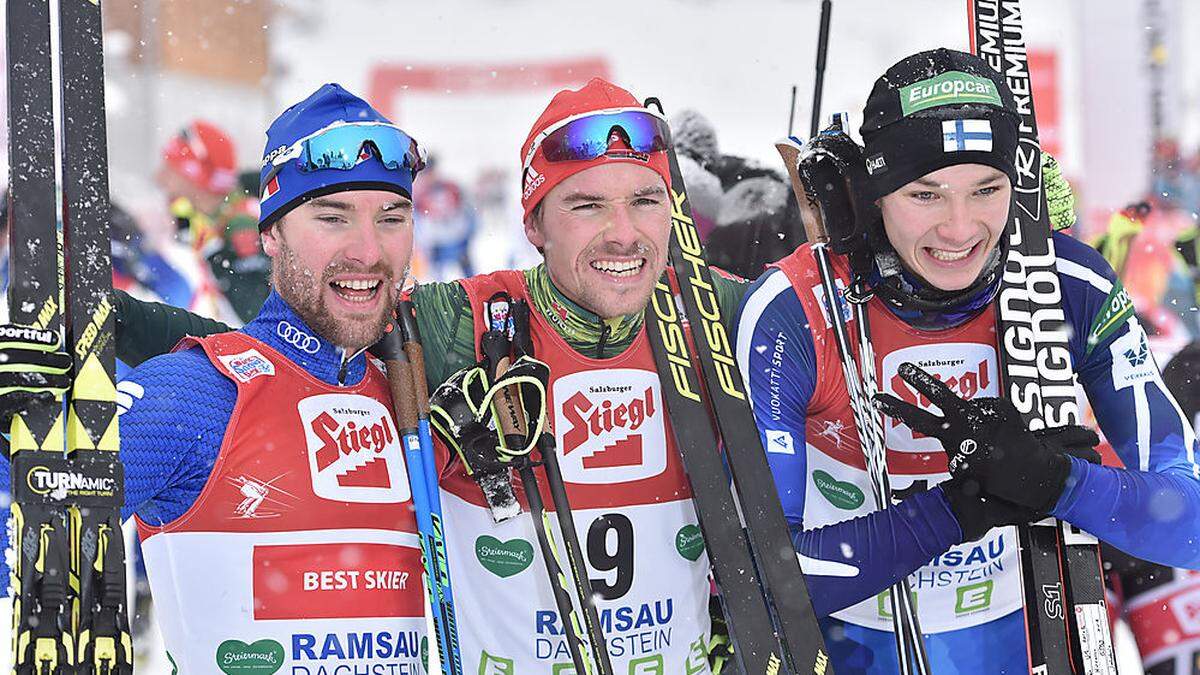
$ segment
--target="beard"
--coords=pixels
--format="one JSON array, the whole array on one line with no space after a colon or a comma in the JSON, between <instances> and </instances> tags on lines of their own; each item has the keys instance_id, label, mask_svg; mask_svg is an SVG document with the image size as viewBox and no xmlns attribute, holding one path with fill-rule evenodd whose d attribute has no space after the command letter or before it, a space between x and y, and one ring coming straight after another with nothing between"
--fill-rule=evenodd
<instances>
[{"instance_id":1,"label":"beard","mask_svg":"<svg viewBox=\"0 0 1200 675\"><path fill-rule=\"evenodd\" d=\"M273 279L277 292L306 324L318 335L352 354L372 345L381 338L392 317L396 301L397 290L391 268L382 262L369 266L356 265L344 262L332 263L321 272L319 280L314 271L301 263L296 254L284 238L280 237L280 252L272 259ZM336 318L329 310L323 291L328 288L333 277L343 273L379 274L383 279L378 292L382 295L381 301L375 309L351 313Z\"/></svg>"}]
</instances>

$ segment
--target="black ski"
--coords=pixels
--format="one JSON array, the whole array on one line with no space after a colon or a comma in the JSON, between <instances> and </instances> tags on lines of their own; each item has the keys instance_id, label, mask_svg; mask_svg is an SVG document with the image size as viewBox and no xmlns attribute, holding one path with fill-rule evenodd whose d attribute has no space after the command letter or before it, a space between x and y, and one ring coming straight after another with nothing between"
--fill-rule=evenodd
<instances>
[{"instance_id":1,"label":"black ski","mask_svg":"<svg viewBox=\"0 0 1200 675\"><path fill-rule=\"evenodd\" d=\"M1020 0L967 0L972 50L1005 76L1014 93L1021 118L1016 164L1019 178L1014 188L1014 206L1006 234L1010 247L997 300L997 318L1003 387L1031 429L1080 423L1074 387L1074 376L1068 350L1069 335L1061 303L1060 289L1041 173L1041 156L1021 19ZM1031 672L1036 673L1117 673L1108 622L1097 539L1065 523L1049 519L1019 529Z\"/></svg>"},{"instance_id":2,"label":"black ski","mask_svg":"<svg viewBox=\"0 0 1200 675\"><path fill-rule=\"evenodd\" d=\"M62 244L56 199L55 150L49 0L8 0L6 7L9 149L9 189L10 321L45 331L47 339L61 343L63 327L63 292ZM12 419L10 445L14 560L13 577L13 641L14 673L64 673L74 661L69 626L68 570L70 553L66 497L48 489L67 469L63 455L64 423L62 399L37 404Z\"/></svg>"},{"instance_id":3,"label":"black ski","mask_svg":"<svg viewBox=\"0 0 1200 675\"><path fill-rule=\"evenodd\" d=\"M95 0L59 0L61 98L61 205L56 192L50 1L46 0L13 0L7 4L10 152L10 252L12 269L9 299L11 320L45 330L66 344L73 357L73 382L65 412L61 400L36 408L13 420L11 446L16 586L14 590L14 659L16 673L132 673L132 650L126 615L124 553L118 512L123 500L115 404L106 141L104 121L100 6Z\"/></svg>"},{"instance_id":4,"label":"black ski","mask_svg":"<svg viewBox=\"0 0 1200 675\"><path fill-rule=\"evenodd\" d=\"M109 221L110 208L105 107L101 9L100 0L58 0L61 127L61 169L65 255L67 336L74 363L74 379L68 402L66 448L73 470L88 480L75 495L72 511L72 578L77 581L78 596L73 623L79 672L118 674L132 673L133 652L127 613L124 543L119 512L123 503L123 473L118 454L119 444L115 399L115 349Z\"/></svg>"},{"instance_id":5,"label":"black ski","mask_svg":"<svg viewBox=\"0 0 1200 675\"><path fill-rule=\"evenodd\" d=\"M824 644L774 484L732 348L731 337L722 323L717 298L674 151L668 143L671 178L672 232L669 257L682 301L681 314L667 274L657 282L646 323L675 437L690 482L703 536L720 592L734 648L733 655L744 673L831 673ZM696 372L684 330L685 321L692 327L696 354L706 387ZM654 98L647 103L662 108Z\"/></svg>"}]
</instances>

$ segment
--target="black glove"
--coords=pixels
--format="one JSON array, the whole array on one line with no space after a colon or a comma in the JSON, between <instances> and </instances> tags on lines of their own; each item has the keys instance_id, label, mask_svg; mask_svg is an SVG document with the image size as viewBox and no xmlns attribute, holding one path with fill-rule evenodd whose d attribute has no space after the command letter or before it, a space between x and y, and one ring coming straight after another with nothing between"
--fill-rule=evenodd
<instances>
[{"instance_id":1,"label":"black glove","mask_svg":"<svg viewBox=\"0 0 1200 675\"><path fill-rule=\"evenodd\" d=\"M877 394L876 399L883 412L902 421L915 431L937 438L948 455L951 476L977 480L982 494L997 497L1040 514L1047 514L1061 495L1071 467L1066 450L1085 451L1099 441L1090 430L1079 428L1044 434L1045 441L1027 429L1014 406L1006 399L987 397L966 401L930 374L911 363L904 363L898 369L900 376L941 410L942 416L934 415L888 394Z\"/></svg>"},{"instance_id":2,"label":"black glove","mask_svg":"<svg viewBox=\"0 0 1200 675\"><path fill-rule=\"evenodd\" d=\"M1012 503L1000 498L982 493L979 481L972 477L951 477L939 485L947 499L951 510L958 522L963 533L963 542L969 542L980 538L993 528L1009 525L1018 525L1040 520L1042 516L1035 510Z\"/></svg>"},{"instance_id":3,"label":"black glove","mask_svg":"<svg viewBox=\"0 0 1200 675\"><path fill-rule=\"evenodd\" d=\"M49 401L62 396L71 385L72 360L70 354L62 350L58 337L54 332L13 324L0 325L0 418L6 426L12 416L25 409L34 401Z\"/></svg>"},{"instance_id":4,"label":"black glove","mask_svg":"<svg viewBox=\"0 0 1200 675\"><path fill-rule=\"evenodd\" d=\"M992 528L1008 525L1022 525L1042 519L1046 514L983 493L979 481L971 477L955 477L940 484L953 512L957 519L964 534L963 542L979 539ZM1044 428L1033 432L1034 436L1053 452L1075 456L1099 465L1101 458L1095 447L1099 440L1094 431L1078 424L1061 427Z\"/></svg>"},{"instance_id":5,"label":"black glove","mask_svg":"<svg viewBox=\"0 0 1200 675\"><path fill-rule=\"evenodd\" d=\"M501 460L497 452L500 441L491 419L490 412L484 403L490 384L482 364L474 364L455 373L445 382L436 388L430 398L430 422L437 435L458 454L468 475L478 479L480 474L507 472L508 465Z\"/></svg>"},{"instance_id":6,"label":"black glove","mask_svg":"<svg viewBox=\"0 0 1200 675\"><path fill-rule=\"evenodd\" d=\"M863 149L843 130L840 116L835 116L832 124L801 147L798 162L799 174L807 195L819 205L823 222L830 238L830 246L835 253L848 254L859 250L865 241L867 224L872 216L868 211L877 208L859 196L859 186L864 184L866 177Z\"/></svg>"}]
</instances>

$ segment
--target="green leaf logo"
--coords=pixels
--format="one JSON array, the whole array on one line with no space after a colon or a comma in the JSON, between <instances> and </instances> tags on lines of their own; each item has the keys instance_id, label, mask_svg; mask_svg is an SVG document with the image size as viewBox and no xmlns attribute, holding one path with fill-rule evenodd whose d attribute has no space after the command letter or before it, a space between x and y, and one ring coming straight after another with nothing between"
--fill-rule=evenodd
<instances>
[{"instance_id":1,"label":"green leaf logo","mask_svg":"<svg viewBox=\"0 0 1200 675\"><path fill-rule=\"evenodd\" d=\"M264 638L249 645L241 640L226 640L219 645L216 654L216 662L220 669L228 675L272 675L284 665L285 650L279 642Z\"/></svg>"},{"instance_id":2,"label":"green leaf logo","mask_svg":"<svg viewBox=\"0 0 1200 675\"><path fill-rule=\"evenodd\" d=\"M534 557L532 544L522 539L515 539L505 542L489 535L483 535L478 537L475 543L476 556L483 567L500 578L506 578L522 572L532 564Z\"/></svg>"},{"instance_id":3,"label":"green leaf logo","mask_svg":"<svg viewBox=\"0 0 1200 675\"><path fill-rule=\"evenodd\" d=\"M691 561L696 561L704 550L704 541L700 530L697 525L689 524L681 528L676 535L675 539L675 543L677 550L682 557Z\"/></svg>"},{"instance_id":4,"label":"green leaf logo","mask_svg":"<svg viewBox=\"0 0 1200 675\"><path fill-rule=\"evenodd\" d=\"M859 508L864 503L865 497L863 491L852 483L839 481L827 472L817 469L813 474L813 479L817 488L826 499L837 508L845 510L853 510Z\"/></svg>"}]
</instances>

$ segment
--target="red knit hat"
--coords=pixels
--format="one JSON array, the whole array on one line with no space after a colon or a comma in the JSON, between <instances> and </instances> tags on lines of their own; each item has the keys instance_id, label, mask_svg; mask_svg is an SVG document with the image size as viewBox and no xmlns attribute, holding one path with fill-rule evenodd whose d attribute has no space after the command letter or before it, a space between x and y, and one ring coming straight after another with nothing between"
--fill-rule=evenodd
<instances>
[{"instance_id":1,"label":"red knit hat","mask_svg":"<svg viewBox=\"0 0 1200 675\"><path fill-rule=\"evenodd\" d=\"M544 157L539 146L522 178L522 205L526 220L535 206L559 183L574 174L610 162L626 162L648 167L659 174L667 186L671 184L668 158L665 152L659 151L649 153L611 152L591 160L549 162ZM597 76L578 90L563 90L557 93L535 123L522 146L520 158L523 170L531 145L541 132L566 118L597 111L625 108L642 108L641 103L629 92Z\"/></svg>"},{"instance_id":2,"label":"red knit hat","mask_svg":"<svg viewBox=\"0 0 1200 675\"><path fill-rule=\"evenodd\" d=\"M237 180L235 147L228 135L218 127L206 121L196 119L170 139L163 150L163 158L166 164L185 177L198 187L213 194L226 194L235 187Z\"/></svg>"}]
</instances>

